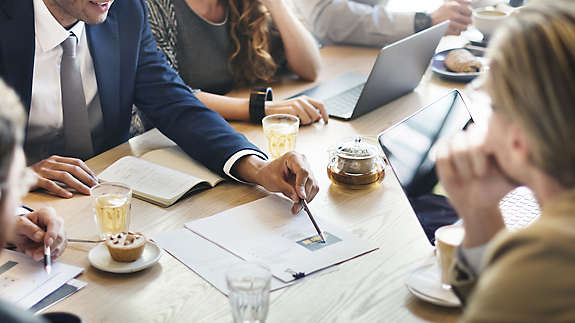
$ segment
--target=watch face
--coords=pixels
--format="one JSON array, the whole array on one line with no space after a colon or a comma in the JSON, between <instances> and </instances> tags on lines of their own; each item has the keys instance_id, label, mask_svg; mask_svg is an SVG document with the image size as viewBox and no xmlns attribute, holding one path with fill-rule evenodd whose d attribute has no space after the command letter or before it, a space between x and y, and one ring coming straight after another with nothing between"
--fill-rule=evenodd
<instances>
[{"instance_id":1,"label":"watch face","mask_svg":"<svg viewBox=\"0 0 575 323\"><path fill-rule=\"evenodd\" d=\"M414 26L415 32L418 32L428 28L431 27L432 23L431 18L428 14L419 12L415 14L414 21Z\"/></svg>"}]
</instances>

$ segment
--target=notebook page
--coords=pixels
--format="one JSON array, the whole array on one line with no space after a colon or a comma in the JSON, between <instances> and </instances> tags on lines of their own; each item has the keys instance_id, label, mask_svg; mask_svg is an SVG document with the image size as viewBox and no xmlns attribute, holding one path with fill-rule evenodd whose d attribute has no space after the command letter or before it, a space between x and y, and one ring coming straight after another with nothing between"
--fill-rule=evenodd
<instances>
[{"instance_id":1,"label":"notebook page","mask_svg":"<svg viewBox=\"0 0 575 323\"><path fill-rule=\"evenodd\" d=\"M193 187L202 182L202 180L180 172L131 156L127 156L118 160L98 175L100 179L107 182L117 182L131 187L135 194L154 201L161 202L165 204L172 204L166 202L175 201Z\"/></svg>"},{"instance_id":2,"label":"notebook page","mask_svg":"<svg viewBox=\"0 0 575 323\"><path fill-rule=\"evenodd\" d=\"M207 182L212 186L214 186L225 179L217 175L201 164L190 157L182 150L177 146L173 146L171 147L154 150L144 154L140 158L168 168L182 172L203 180Z\"/></svg>"}]
</instances>

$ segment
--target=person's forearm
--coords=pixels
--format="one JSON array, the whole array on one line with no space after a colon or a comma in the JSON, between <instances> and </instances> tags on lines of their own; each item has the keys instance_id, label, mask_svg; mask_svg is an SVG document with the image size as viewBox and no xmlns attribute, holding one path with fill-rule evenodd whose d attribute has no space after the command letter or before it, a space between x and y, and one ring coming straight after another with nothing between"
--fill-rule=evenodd
<instances>
[{"instance_id":1,"label":"person's forearm","mask_svg":"<svg viewBox=\"0 0 575 323\"><path fill-rule=\"evenodd\" d=\"M287 6L283 0L262 0L270 12L277 28L279 30L283 44L288 66L290 70L302 78L311 81L315 80L319 74L321 60L319 51L312 36L295 16Z\"/></svg>"},{"instance_id":2,"label":"person's forearm","mask_svg":"<svg viewBox=\"0 0 575 323\"><path fill-rule=\"evenodd\" d=\"M195 94L198 99L208 107L213 110L220 114L224 119L229 120L249 120L249 99L237 98L233 98L209 93L200 91Z\"/></svg>"},{"instance_id":3,"label":"person's forearm","mask_svg":"<svg viewBox=\"0 0 575 323\"><path fill-rule=\"evenodd\" d=\"M465 212L469 213L464 216L460 215L463 219L463 225L465 229L465 237L462 245L466 248L472 248L483 245L489 242L497 233L505 228L505 224L502 217L498 206L496 206L490 210L466 210Z\"/></svg>"},{"instance_id":4,"label":"person's forearm","mask_svg":"<svg viewBox=\"0 0 575 323\"><path fill-rule=\"evenodd\" d=\"M346 0L333 0L329 1L317 0L291 0L295 8L302 16L315 37L324 45L341 44L380 47L413 34L414 30L414 12L393 12L389 11L377 1L368 0L359 2Z\"/></svg>"}]
</instances>

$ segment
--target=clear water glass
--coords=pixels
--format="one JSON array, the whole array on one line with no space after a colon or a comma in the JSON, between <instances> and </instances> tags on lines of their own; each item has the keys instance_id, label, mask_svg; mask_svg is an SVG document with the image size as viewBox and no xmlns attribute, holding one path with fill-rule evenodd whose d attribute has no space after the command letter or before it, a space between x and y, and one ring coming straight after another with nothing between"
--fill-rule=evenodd
<instances>
[{"instance_id":1,"label":"clear water glass","mask_svg":"<svg viewBox=\"0 0 575 323\"><path fill-rule=\"evenodd\" d=\"M253 263L243 263L232 267L227 273L226 277L227 285L229 292L229 299L234 323L263 323L266 319L269 307L269 299L271 275L270 270L261 265Z\"/></svg>"},{"instance_id":2,"label":"clear water glass","mask_svg":"<svg viewBox=\"0 0 575 323\"><path fill-rule=\"evenodd\" d=\"M298 117L286 114L273 114L275 115L270 115L263 118L262 122L264 134L268 143L268 151L270 156L274 159L279 157L285 153L290 151L294 151L296 147L296 139L299 128L300 121Z\"/></svg>"}]
</instances>

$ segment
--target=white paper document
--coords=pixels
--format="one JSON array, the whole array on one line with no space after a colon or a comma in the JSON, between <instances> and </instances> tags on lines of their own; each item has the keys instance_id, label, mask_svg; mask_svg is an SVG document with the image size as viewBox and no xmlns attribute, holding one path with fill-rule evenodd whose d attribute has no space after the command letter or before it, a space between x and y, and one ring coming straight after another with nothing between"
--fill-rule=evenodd
<instances>
[{"instance_id":1,"label":"white paper document","mask_svg":"<svg viewBox=\"0 0 575 323\"><path fill-rule=\"evenodd\" d=\"M82 273L83 268L78 267L56 262L52 263L52 270L50 275L45 272L42 264L19 252L8 250L4 250L0 258L0 298L9 302L17 304L27 309L31 307L72 279Z\"/></svg>"},{"instance_id":2,"label":"white paper document","mask_svg":"<svg viewBox=\"0 0 575 323\"><path fill-rule=\"evenodd\" d=\"M349 232L329 223L320 217L315 218L327 238L327 243L320 242L316 232L309 218L303 210L298 215L292 215L290 211L293 202L276 195L270 196L223 212L209 217L186 223L186 227L198 234L245 260L262 263L269 267L273 275L284 282L289 282L328 267L335 265L377 249L376 245L372 242L360 239Z\"/></svg>"},{"instance_id":3,"label":"white paper document","mask_svg":"<svg viewBox=\"0 0 575 323\"><path fill-rule=\"evenodd\" d=\"M229 291L226 282L226 273L232 266L245 261L185 228L181 228L173 231L164 232L153 236L152 238L158 245L169 253L224 294L228 295ZM273 277L271 283L271 289L272 291L285 287L289 285Z\"/></svg>"},{"instance_id":4,"label":"white paper document","mask_svg":"<svg viewBox=\"0 0 575 323\"><path fill-rule=\"evenodd\" d=\"M72 279L50 294L29 308L29 310L36 314L40 313L70 296L86 286L87 283L76 279Z\"/></svg>"}]
</instances>

